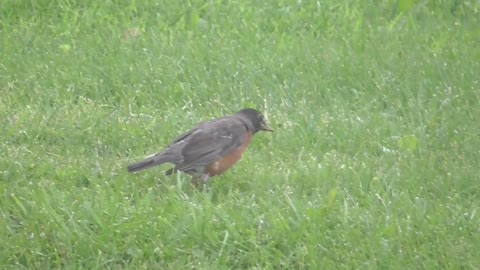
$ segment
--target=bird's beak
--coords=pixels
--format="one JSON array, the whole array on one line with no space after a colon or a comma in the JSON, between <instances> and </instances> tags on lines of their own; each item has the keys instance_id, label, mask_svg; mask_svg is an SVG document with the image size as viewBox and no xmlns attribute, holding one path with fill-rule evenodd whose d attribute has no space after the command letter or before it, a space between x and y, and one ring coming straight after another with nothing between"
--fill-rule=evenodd
<instances>
[{"instance_id":1,"label":"bird's beak","mask_svg":"<svg viewBox=\"0 0 480 270\"><path fill-rule=\"evenodd\" d=\"M261 127L261 130L265 131L272 132L275 130L268 125L269 124L263 123Z\"/></svg>"}]
</instances>

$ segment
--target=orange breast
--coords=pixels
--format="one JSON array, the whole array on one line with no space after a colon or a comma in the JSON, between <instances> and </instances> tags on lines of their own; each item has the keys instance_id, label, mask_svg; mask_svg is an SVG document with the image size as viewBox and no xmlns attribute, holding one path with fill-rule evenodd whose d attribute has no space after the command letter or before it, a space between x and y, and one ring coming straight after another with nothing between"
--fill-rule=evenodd
<instances>
[{"instance_id":1,"label":"orange breast","mask_svg":"<svg viewBox=\"0 0 480 270\"><path fill-rule=\"evenodd\" d=\"M243 154L246 150L251 141L252 137L252 133L249 133L246 140L244 144L221 159L214 162L208 167L208 170L209 176L213 176L221 174L230 168L238 162L241 158Z\"/></svg>"}]
</instances>

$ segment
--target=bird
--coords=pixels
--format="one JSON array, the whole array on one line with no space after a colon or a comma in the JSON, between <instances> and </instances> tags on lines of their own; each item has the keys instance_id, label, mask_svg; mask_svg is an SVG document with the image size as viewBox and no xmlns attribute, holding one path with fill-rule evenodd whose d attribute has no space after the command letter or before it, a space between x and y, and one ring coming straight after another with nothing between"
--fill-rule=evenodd
<instances>
[{"instance_id":1,"label":"bird","mask_svg":"<svg viewBox=\"0 0 480 270\"><path fill-rule=\"evenodd\" d=\"M192 184L197 187L205 185L210 178L222 174L229 169L239 161L249 145L252 139L253 135L260 131L273 132L274 130L269 125L263 114L256 110L251 108L245 108L234 114L201 123L189 131L179 136L161 152L132 164L128 165L128 172L133 173L166 163L172 163L174 167L165 172L166 176L178 172L182 172L191 176Z\"/></svg>"}]
</instances>

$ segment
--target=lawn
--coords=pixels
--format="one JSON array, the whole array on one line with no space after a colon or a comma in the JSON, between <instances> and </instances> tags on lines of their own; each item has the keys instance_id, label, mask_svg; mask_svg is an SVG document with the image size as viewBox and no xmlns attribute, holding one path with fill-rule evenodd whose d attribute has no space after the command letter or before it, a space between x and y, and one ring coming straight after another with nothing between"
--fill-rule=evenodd
<instances>
[{"instance_id":1,"label":"lawn","mask_svg":"<svg viewBox=\"0 0 480 270\"><path fill-rule=\"evenodd\" d=\"M480 122L480 2L475 0L295 1L231 1L227 0L187 1L1 0L0 5L0 253L0 269L480 269ZM188 175L165 176L166 165L136 174L128 174L126 165L163 149L172 139L202 121L233 113L248 106L266 113L275 133L258 133L241 161L223 176L213 178L204 192L191 187Z\"/></svg>"}]
</instances>

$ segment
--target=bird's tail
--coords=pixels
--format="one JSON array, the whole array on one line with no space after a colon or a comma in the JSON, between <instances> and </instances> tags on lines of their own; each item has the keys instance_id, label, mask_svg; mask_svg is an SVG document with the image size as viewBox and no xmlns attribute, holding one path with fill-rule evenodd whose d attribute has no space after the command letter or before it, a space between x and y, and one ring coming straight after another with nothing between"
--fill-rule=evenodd
<instances>
[{"instance_id":1,"label":"bird's tail","mask_svg":"<svg viewBox=\"0 0 480 270\"><path fill-rule=\"evenodd\" d=\"M156 166L170 161L165 156L161 154L160 155L156 155L145 159L141 161L128 165L128 172L132 173L144 170L154 166Z\"/></svg>"}]
</instances>

